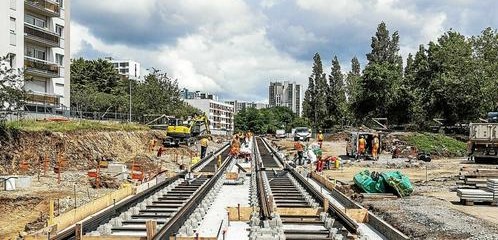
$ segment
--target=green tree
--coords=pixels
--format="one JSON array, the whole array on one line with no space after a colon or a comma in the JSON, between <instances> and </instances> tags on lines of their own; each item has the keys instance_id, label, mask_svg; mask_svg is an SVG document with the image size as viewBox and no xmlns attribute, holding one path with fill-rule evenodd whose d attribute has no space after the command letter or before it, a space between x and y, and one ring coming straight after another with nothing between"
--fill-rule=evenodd
<instances>
[{"instance_id":1,"label":"green tree","mask_svg":"<svg viewBox=\"0 0 498 240\"><path fill-rule=\"evenodd\" d=\"M498 111L498 30L494 30L489 27L482 31L480 35L472 37L471 41L474 51L474 56L476 63L476 73L479 78L478 81L480 83L482 90L482 98L480 110L480 116L490 111Z\"/></svg>"},{"instance_id":2,"label":"green tree","mask_svg":"<svg viewBox=\"0 0 498 240\"><path fill-rule=\"evenodd\" d=\"M351 123L355 122L356 117L353 103L357 101L359 89L359 84L361 77L361 69L360 64L356 56L351 60L351 71L349 71L346 77L346 85L345 89L347 98L346 97L347 102L347 106L346 117L347 121Z\"/></svg>"},{"instance_id":3,"label":"green tree","mask_svg":"<svg viewBox=\"0 0 498 240\"><path fill-rule=\"evenodd\" d=\"M402 75L402 60L399 54L399 36L396 31L390 36L385 23L382 22L378 27L371 44L372 50L367 56L368 63L359 82L358 87L357 95L353 103L353 107L357 117L363 120L373 117L385 117L389 116L390 121L397 122L402 122L406 121L406 108L407 101L403 97L405 90L403 90L401 85Z\"/></svg>"},{"instance_id":4,"label":"green tree","mask_svg":"<svg viewBox=\"0 0 498 240\"><path fill-rule=\"evenodd\" d=\"M327 105L329 118L332 124L341 124L343 119L346 117L346 113L347 109L345 92L344 87L344 75L342 74L340 64L338 60L337 56L334 56L332 63L331 73L329 76L329 89L326 94L327 98Z\"/></svg>"},{"instance_id":5,"label":"green tree","mask_svg":"<svg viewBox=\"0 0 498 240\"><path fill-rule=\"evenodd\" d=\"M12 68L9 62L10 56L0 57L0 111L10 111L19 110L23 108L25 100L26 94L27 93L24 89L24 82L22 78L22 73L20 70Z\"/></svg>"},{"instance_id":6,"label":"green tree","mask_svg":"<svg viewBox=\"0 0 498 240\"><path fill-rule=\"evenodd\" d=\"M308 89L305 94L305 100L307 101L305 105L306 109L305 108L306 116L312 121L314 129L323 128L324 124L324 121L327 117L327 99L326 95L328 90L328 85L326 80L326 76L323 72L323 68L321 59L319 54L317 52L313 58L314 62L310 79L310 83L315 83L310 86L314 87L311 90L309 85Z\"/></svg>"},{"instance_id":7,"label":"green tree","mask_svg":"<svg viewBox=\"0 0 498 240\"><path fill-rule=\"evenodd\" d=\"M480 77L476 75L476 62L474 62L472 44L464 36L457 32L453 31L449 31L440 37L436 43L432 42L429 44L428 55L429 66L431 77L431 83L429 89L431 96L431 114L445 118L450 124L462 121L466 121L474 119L479 115L479 108L481 100Z\"/></svg>"}]
</instances>

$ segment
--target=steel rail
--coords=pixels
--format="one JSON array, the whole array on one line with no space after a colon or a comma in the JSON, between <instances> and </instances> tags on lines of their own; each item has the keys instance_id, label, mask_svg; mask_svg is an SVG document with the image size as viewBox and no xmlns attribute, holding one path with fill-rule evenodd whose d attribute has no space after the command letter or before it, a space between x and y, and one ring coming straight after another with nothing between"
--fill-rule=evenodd
<instances>
[{"instance_id":1,"label":"steel rail","mask_svg":"<svg viewBox=\"0 0 498 240\"><path fill-rule=\"evenodd\" d=\"M284 162L274 149L268 144L264 138L261 138L262 141L268 148L273 154L273 156L277 158L285 167L292 175L313 197L320 205L323 205L324 200L324 196L319 192L300 174L293 168L286 164L284 165ZM329 204L329 211L330 211L336 214L348 230L354 233L356 233L359 225L351 218L344 212L332 204Z\"/></svg>"},{"instance_id":2,"label":"steel rail","mask_svg":"<svg viewBox=\"0 0 498 240\"><path fill-rule=\"evenodd\" d=\"M177 233L181 226L194 211L208 193L210 189L212 189L217 180L222 176L233 158L232 156L229 156L227 160L224 161L218 170L211 179L209 179L207 183L197 191L197 193L173 216L156 234L153 238L153 240L160 240L169 239Z\"/></svg>"},{"instance_id":3,"label":"steel rail","mask_svg":"<svg viewBox=\"0 0 498 240\"><path fill-rule=\"evenodd\" d=\"M271 204L269 204L270 199L269 198L265 189L264 179L263 175L265 171L261 157L261 156L257 142L255 142L253 146L254 148L254 153L256 165L256 178L258 198L259 205L262 211L260 211L260 219L265 220L270 219L272 218L271 214L272 214ZM256 137L254 140L257 141Z\"/></svg>"},{"instance_id":4,"label":"steel rail","mask_svg":"<svg viewBox=\"0 0 498 240\"><path fill-rule=\"evenodd\" d=\"M172 177L165 179L164 181L133 196L117 203L113 206L106 209L96 214L90 218L85 220L81 221L83 234L96 230L99 226L107 222L111 219L117 216L121 213L124 212L136 204L144 200L167 186L187 174L187 170L185 170ZM75 238L75 227L70 227L63 230L59 233L49 239L62 240L67 240ZM195 167L199 166L205 162L208 161L208 162L213 160L215 156L220 155L226 148L229 144L225 144L214 153L211 155L207 156L197 163L192 166Z\"/></svg>"},{"instance_id":5,"label":"steel rail","mask_svg":"<svg viewBox=\"0 0 498 240\"><path fill-rule=\"evenodd\" d=\"M402 240L406 240L410 238L401 232L369 211L368 210L369 225L389 239ZM324 196L316 189L300 174L293 168L286 164L286 169L311 193L315 198L319 202L323 205ZM358 228L358 224L352 219L348 216L340 209L332 204L329 204L329 211L335 213L346 225L347 229L356 233ZM331 194L333 198L345 206L349 206L352 208L362 208L362 206L350 199L345 195L335 189L332 189ZM269 144L262 138L263 141L279 160L283 164L283 160Z\"/></svg>"}]
</instances>

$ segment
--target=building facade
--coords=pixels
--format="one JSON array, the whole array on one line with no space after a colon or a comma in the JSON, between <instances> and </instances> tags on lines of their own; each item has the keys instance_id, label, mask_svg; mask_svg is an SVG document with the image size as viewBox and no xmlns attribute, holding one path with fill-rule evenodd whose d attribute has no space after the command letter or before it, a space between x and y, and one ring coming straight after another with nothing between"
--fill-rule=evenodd
<instances>
[{"instance_id":1,"label":"building facade","mask_svg":"<svg viewBox=\"0 0 498 240\"><path fill-rule=\"evenodd\" d=\"M189 89L185 88L184 88L180 90L180 95L182 99L209 99L217 101L219 100L218 96L214 94L198 91L189 91Z\"/></svg>"},{"instance_id":2,"label":"building facade","mask_svg":"<svg viewBox=\"0 0 498 240\"><path fill-rule=\"evenodd\" d=\"M70 103L70 0L1 0L0 5L0 32L0 52L0 56L8 56L11 67L23 70L24 74L24 88L28 91L26 108L31 111L51 111L68 110Z\"/></svg>"},{"instance_id":3,"label":"building facade","mask_svg":"<svg viewBox=\"0 0 498 240\"><path fill-rule=\"evenodd\" d=\"M232 101L225 101L225 103L232 105L234 108L234 112L237 113L242 110L249 109L247 108L252 108L259 109L268 108L268 104L251 102L241 101L236 100Z\"/></svg>"},{"instance_id":4,"label":"building facade","mask_svg":"<svg viewBox=\"0 0 498 240\"><path fill-rule=\"evenodd\" d=\"M185 101L190 105L196 108L201 110L208 117L212 134L225 135L232 134L234 130L234 107L231 105L225 103L210 99L186 99Z\"/></svg>"},{"instance_id":5,"label":"building facade","mask_svg":"<svg viewBox=\"0 0 498 240\"><path fill-rule=\"evenodd\" d=\"M138 81L141 77L141 73L140 69L141 67L140 63L130 60L120 60L114 59L110 57L106 57L106 60L110 61L113 65L116 70L122 75L127 77L130 79Z\"/></svg>"},{"instance_id":6,"label":"building facade","mask_svg":"<svg viewBox=\"0 0 498 240\"><path fill-rule=\"evenodd\" d=\"M294 82L283 81L285 82L270 82L269 91L269 107L281 106L288 107L296 114L301 117L302 109L301 110L302 103L302 92L301 85L297 84Z\"/></svg>"}]
</instances>

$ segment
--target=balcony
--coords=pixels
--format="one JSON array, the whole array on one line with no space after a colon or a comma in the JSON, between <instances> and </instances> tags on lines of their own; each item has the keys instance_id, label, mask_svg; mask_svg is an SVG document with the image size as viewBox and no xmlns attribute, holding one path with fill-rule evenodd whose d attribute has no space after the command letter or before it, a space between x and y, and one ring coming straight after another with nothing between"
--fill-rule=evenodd
<instances>
[{"instance_id":1,"label":"balcony","mask_svg":"<svg viewBox=\"0 0 498 240\"><path fill-rule=\"evenodd\" d=\"M56 78L60 77L60 68L57 64L42 60L26 56L25 55L24 63L25 69L25 73L29 74L30 75L43 77L48 78Z\"/></svg>"},{"instance_id":2,"label":"balcony","mask_svg":"<svg viewBox=\"0 0 498 240\"><path fill-rule=\"evenodd\" d=\"M30 93L26 94L26 101L29 103L33 103L46 105L50 105L59 106L60 104L60 96L56 95L46 94L48 93L44 93L28 92Z\"/></svg>"},{"instance_id":3,"label":"balcony","mask_svg":"<svg viewBox=\"0 0 498 240\"><path fill-rule=\"evenodd\" d=\"M50 31L46 29L35 26L28 23L24 23L24 27L25 39L27 40L46 47L60 47L60 36L54 32Z\"/></svg>"},{"instance_id":4,"label":"balcony","mask_svg":"<svg viewBox=\"0 0 498 240\"><path fill-rule=\"evenodd\" d=\"M51 17L60 17L60 7L58 3L53 1L47 0L26 0L24 1L25 9L26 9L32 12Z\"/></svg>"}]
</instances>

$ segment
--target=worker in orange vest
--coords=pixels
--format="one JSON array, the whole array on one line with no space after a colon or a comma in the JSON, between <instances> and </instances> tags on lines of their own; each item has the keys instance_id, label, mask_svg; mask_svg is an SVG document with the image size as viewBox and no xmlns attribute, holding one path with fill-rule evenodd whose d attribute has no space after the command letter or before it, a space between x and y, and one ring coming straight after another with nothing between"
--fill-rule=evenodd
<instances>
[{"instance_id":1,"label":"worker in orange vest","mask_svg":"<svg viewBox=\"0 0 498 240\"><path fill-rule=\"evenodd\" d=\"M365 154L366 142L366 141L362 135L358 141L358 154L359 156L363 156Z\"/></svg>"},{"instance_id":2,"label":"worker in orange vest","mask_svg":"<svg viewBox=\"0 0 498 240\"><path fill-rule=\"evenodd\" d=\"M297 152L297 161L296 165L303 165L303 155L304 149L302 143L298 141L295 141L294 146L294 148Z\"/></svg>"},{"instance_id":3,"label":"worker in orange vest","mask_svg":"<svg viewBox=\"0 0 498 240\"><path fill-rule=\"evenodd\" d=\"M373 156L374 160L378 160L378 151L380 146L380 142L378 136L376 135L374 135L374 139L372 141L372 158Z\"/></svg>"},{"instance_id":4,"label":"worker in orange vest","mask_svg":"<svg viewBox=\"0 0 498 240\"><path fill-rule=\"evenodd\" d=\"M323 136L321 129L317 135L317 140L320 148L322 148L323 141L324 139L324 134Z\"/></svg>"}]
</instances>

